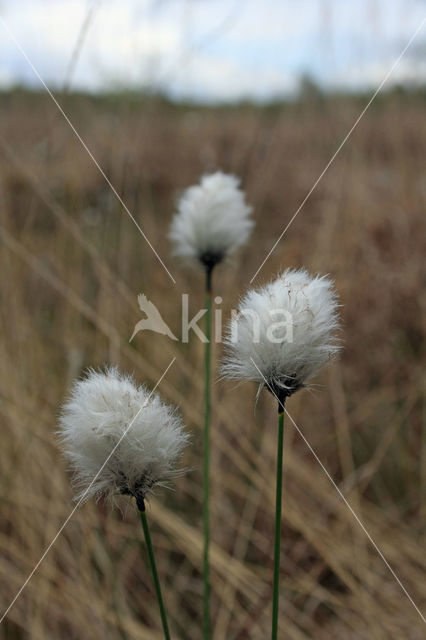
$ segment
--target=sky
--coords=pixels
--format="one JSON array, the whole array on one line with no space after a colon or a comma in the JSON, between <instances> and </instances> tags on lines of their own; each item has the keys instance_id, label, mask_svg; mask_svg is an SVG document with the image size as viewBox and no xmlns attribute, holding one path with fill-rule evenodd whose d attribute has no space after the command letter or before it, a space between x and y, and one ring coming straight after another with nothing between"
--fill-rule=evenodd
<instances>
[{"instance_id":1,"label":"sky","mask_svg":"<svg viewBox=\"0 0 426 640\"><path fill-rule=\"evenodd\" d=\"M40 87L40 81L21 51L21 47L44 81L55 90L67 86L77 90L104 91L123 89L146 89L163 91L175 99L192 99L204 101L263 100L292 95L298 91L301 75L309 75L324 89L375 90L426 16L426 0L0 0L0 86L5 88L20 85ZM426 23L424 25L389 79L388 84L424 85L426 76Z\"/></svg>"}]
</instances>

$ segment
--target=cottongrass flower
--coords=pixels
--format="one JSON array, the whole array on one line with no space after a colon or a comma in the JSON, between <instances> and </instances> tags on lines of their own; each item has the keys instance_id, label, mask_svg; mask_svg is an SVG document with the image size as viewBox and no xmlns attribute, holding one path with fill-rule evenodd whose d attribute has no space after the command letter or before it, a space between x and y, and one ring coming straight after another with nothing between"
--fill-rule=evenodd
<instances>
[{"instance_id":1,"label":"cottongrass flower","mask_svg":"<svg viewBox=\"0 0 426 640\"><path fill-rule=\"evenodd\" d=\"M176 474L175 467L188 440L176 410L163 402L158 394L151 394L145 386L137 386L131 376L121 373L115 368L110 368L104 373L91 370L86 378L75 383L70 398L63 407L60 421L59 430L64 452L75 470L75 484L78 491L77 499L86 500L94 496L113 499L119 494L132 495L141 506L143 501L152 491L155 486L164 484Z\"/></svg>"},{"instance_id":2,"label":"cottongrass flower","mask_svg":"<svg viewBox=\"0 0 426 640\"><path fill-rule=\"evenodd\" d=\"M77 489L77 499L80 503L92 497L105 497L112 500L119 494L133 496L136 500L143 528L161 616L165 638L170 638L152 544L145 511L145 500L156 486L164 485L177 474L176 465L188 440L181 420L174 409L163 402L158 394L149 392L146 387L136 385L132 377L121 373L114 367L103 372L89 371L87 377L75 383L68 401L63 405L59 425L59 433L64 452L74 469L74 482Z\"/></svg>"},{"instance_id":3,"label":"cottongrass flower","mask_svg":"<svg viewBox=\"0 0 426 640\"><path fill-rule=\"evenodd\" d=\"M240 181L236 176L218 172L202 176L198 185L192 186L185 190L178 203L178 211L173 219L169 236L172 242L176 256L195 262L201 263L207 270L211 269L246 242L252 230L254 224L250 216L252 208L246 204L244 192L239 188Z\"/></svg>"},{"instance_id":4,"label":"cottongrass flower","mask_svg":"<svg viewBox=\"0 0 426 640\"><path fill-rule=\"evenodd\" d=\"M323 276L312 277L307 271L287 269L273 282L257 290L250 290L241 301L237 313L231 321L226 339L227 354L222 369L224 376L233 379L250 380L259 383L259 390L264 387L277 397L278 403L278 422L274 561L272 627L272 640L277 640L278 625L282 492L285 399L301 388L335 356L339 349L339 342L336 336L339 325L337 296L334 290L332 281Z\"/></svg>"},{"instance_id":5,"label":"cottongrass flower","mask_svg":"<svg viewBox=\"0 0 426 640\"><path fill-rule=\"evenodd\" d=\"M203 639L207 640L210 636L210 623L209 600L210 587L209 570L209 489L210 463L210 404L212 288L212 277L214 268L247 241L254 225L250 216L252 209L246 204L244 192L239 188L240 180L236 177L219 171L212 174L203 176L198 185L192 186L185 190L178 203L178 210L173 219L169 235L176 256L183 258L204 269L206 278L206 335L204 365L205 383L204 406L203 502L203 525L204 541L203 564Z\"/></svg>"},{"instance_id":6,"label":"cottongrass flower","mask_svg":"<svg viewBox=\"0 0 426 640\"><path fill-rule=\"evenodd\" d=\"M324 276L312 276L305 270L294 270L288 269L272 282L256 290L250 290L243 298L228 328L226 339L227 355L222 369L225 377L255 381L277 395L281 401L301 388L327 364L339 350L339 342L336 335L339 325L337 296L331 280Z\"/></svg>"}]
</instances>

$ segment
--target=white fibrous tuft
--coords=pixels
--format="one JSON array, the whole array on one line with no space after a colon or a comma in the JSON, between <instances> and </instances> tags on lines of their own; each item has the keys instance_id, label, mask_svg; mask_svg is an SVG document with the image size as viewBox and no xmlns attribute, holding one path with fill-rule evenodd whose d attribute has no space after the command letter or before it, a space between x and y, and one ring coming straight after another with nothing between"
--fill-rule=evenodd
<instances>
[{"instance_id":1,"label":"white fibrous tuft","mask_svg":"<svg viewBox=\"0 0 426 640\"><path fill-rule=\"evenodd\" d=\"M74 482L79 494L75 498L84 501L93 496L112 498L120 493L135 496L139 505L154 487L165 483L177 474L176 465L189 438L183 431L183 424L175 409L165 404L157 393L150 393L145 386L137 386L131 376L122 374L114 367L103 372L90 371L85 379L75 382L69 399L62 409L58 430L65 455L71 463L75 472Z\"/></svg>"},{"instance_id":2,"label":"white fibrous tuft","mask_svg":"<svg viewBox=\"0 0 426 640\"><path fill-rule=\"evenodd\" d=\"M173 219L169 236L173 244L175 255L185 259L200 261L208 268L224 260L227 256L246 242L254 225L253 221L250 216L252 209L245 202L244 192L239 188L239 179L232 175L228 175L219 171L213 174L203 176L198 185L188 188L181 197L178 203L178 210Z\"/></svg>"},{"instance_id":3,"label":"white fibrous tuft","mask_svg":"<svg viewBox=\"0 0 426 640\"><path fill-rule=\"evenodd\" d=\"M290 395L300 388L334 357L339 349L339 341L336 335L339 325L337 296L333 287L333 282L326 277L312 276L304 270L289 270L285 271L275 280L257 290L250 290L242 300L228 327L225 341L227 352L222 370L224 377L255 381L268 388L282 398Z\"/></svg>"}]
</instances>

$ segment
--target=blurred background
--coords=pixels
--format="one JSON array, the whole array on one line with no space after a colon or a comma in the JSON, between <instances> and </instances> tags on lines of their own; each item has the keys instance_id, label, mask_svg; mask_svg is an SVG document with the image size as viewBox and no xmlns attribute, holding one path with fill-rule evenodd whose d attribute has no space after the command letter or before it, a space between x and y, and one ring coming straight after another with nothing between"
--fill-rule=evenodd
<instances>
[{"instance_id":1,"label":"blurred background","mask_svg":"<svg viewBox=\"0 0 426 640\"><path fill-rule=\"evenodd\" d=\"M254 281L260 285L289 265L332 275L341 299L345 347L339 361L304 391L288 400L290 413L421 611L426 605L425 557L426 407L424 395L425 229L426 73L425 2L420 0L245 0L10 1L0 1L0 410L1 432L0 601L3 614L73 507L69 475L55 436L58 412L71 383L87 367L116 364L153 388L174 355L177 359L158 389L166 399L179 405L193 440L183 463L193 471L179 479L174 492L158 492L148 508L174 638L197 640L201 637L201 512L202 344L195 338L187 345L144 331L128 342L140 315L136 294L143 292L154 302L176 335L180 335L181 293L188 293L194 315L203 304L203 275L188 271L171 257L167 233L178 195L203 173L220 169L240 176L257 224L249 245L216 273L215 286L225 322L249 282L412 37L418 34ZM280 637L286 640L424 638L424 623L290 422L286 421ZM221 382L215 372L212 436L212 605L215 640L269 638L275 487L276 407L266 393L254 404L255 387ZM134 506L123 501L122 511L89 502L73 517L0 626L1 639L161 639L162 632L149 574L140 556L141 536ZM174 285L41 83L42 77L104 172L175 278Z\"/></svg>"}]
</instances>

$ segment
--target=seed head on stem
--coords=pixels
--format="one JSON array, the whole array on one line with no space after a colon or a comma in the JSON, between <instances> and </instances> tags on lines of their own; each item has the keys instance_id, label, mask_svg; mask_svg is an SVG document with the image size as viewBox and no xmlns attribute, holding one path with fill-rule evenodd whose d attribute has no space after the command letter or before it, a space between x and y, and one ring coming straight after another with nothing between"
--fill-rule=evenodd
<instances>
[{"instance_id":1,"label":"seed head on stem","mask_svg":"<svg viewBox=\"0 0 426 640\"><path fill-rule=\"evenodd\" d=\"M76 499L104 496L112 500L119 494L134 496L141 511L144 506L144 499L159 485L163 485L180 472L176 470L176 464L188 440L188 436L184 433L182 422L175 409L164 403L157 393L150 393L145 386L137 386L132 377L121 373L115 367L99 372L90 370L85 378L74 383L69 399L62 408L58 431L65 455L74 469L74 483L77 490Z\"/></svg>"},{"instance_id":2,"label":"seed head on stem","mask_svg":"<svg viewBox=\"0 0 426 640\"><path fill-rule=\"evenodd\" d=\"M254 224L250 216L252 209L245 202L245 194L239 187L240 180L236 177L219 171L215 173L202 176L199 183L185 190L178 202L177 211L173 219L169 235L176 256L183 258L194 264L202 264L206 270L211 272L213 268L246 242L252 230Z\"/></svg>"},{"instance_id":3,"label":"seed head on stem","mask_svg":"<svg viewBox=\"0 0 426 640\"><path fill-rule=\"evenodd\" d=\"M339 341L336 334L339 327L338 302L332 281L324 276L311 276L307 271L287 269L277 278L265 286L248 291L239 304L238 311L229 324L225 341L227 352L222 369L224 377L258 382L261 387L265 386L283 400L302 387L326 365L339 351Z\"/></svg>"}]
</instances>

